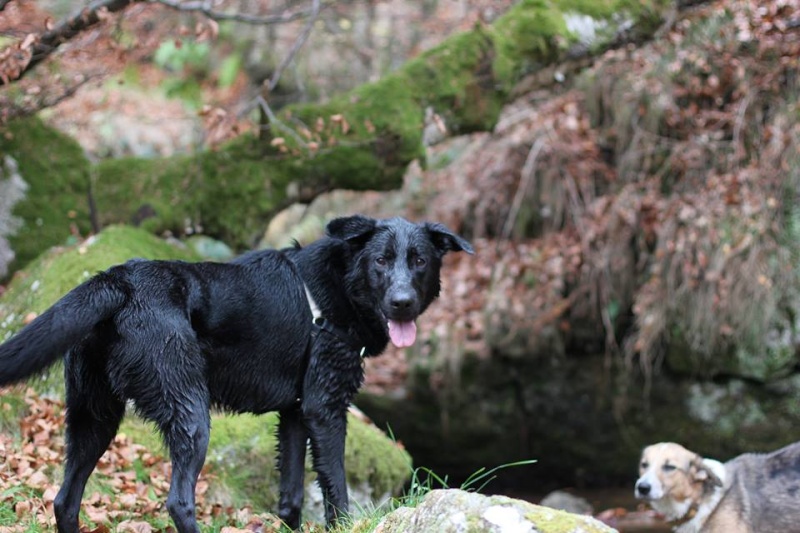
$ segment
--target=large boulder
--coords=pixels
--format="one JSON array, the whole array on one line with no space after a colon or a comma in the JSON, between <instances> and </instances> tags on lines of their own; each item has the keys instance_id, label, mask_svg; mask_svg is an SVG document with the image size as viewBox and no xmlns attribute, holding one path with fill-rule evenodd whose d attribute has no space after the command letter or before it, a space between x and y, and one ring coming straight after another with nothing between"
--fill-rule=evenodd
<instances>
[{"instance_id":1,"label":"large boulder","mask_svg":"<svg viewBox=\"0 0 800 533\"><path fill-rule=\"evenodd\" d=\"M374 531L382 533L402 533L410 531L435 531L441 533L608 533L617 531L589 516L578 515L503 496L487 496L456 489L431 490L415 507L402 507L385 516Z\"/></svg>"},{"instance_id":2,"label":"large boulder","mask_svg":"<svg viewBox=\"0 0 800 533\"><path fill-rule=\"evenodd\" d=\"M24 269L16 272L0 301L0 342L7 339L35 315L44 311L70 290L96 273L133 258L196 260L200 257L192 250L178 241L166 241L142 230L125 226L110 226L98 234L80 242L67 246L56 246L42 253Z\"/></svg>"}]
</instances>

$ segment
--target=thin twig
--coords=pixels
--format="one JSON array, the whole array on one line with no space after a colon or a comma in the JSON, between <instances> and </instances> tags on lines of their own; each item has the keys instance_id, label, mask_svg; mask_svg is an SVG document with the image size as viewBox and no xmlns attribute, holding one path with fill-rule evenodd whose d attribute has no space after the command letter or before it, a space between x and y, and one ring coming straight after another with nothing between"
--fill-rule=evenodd
<instances>
[{"instance_id":1,"label":"thin twig","mask_svg":"<svg viewBox=\"0 0 800 533\"><path fill-rule=\"evenodd\" d=\"M282 123L272 111L266 99L259 95L256 99L256 102L268 118L270 127L275 127L287 133L302 147L307 148L305 141L291 128Z\"/></svg>"},{"instance_id":2,"label":"thin twig","mask_svg":"<svg viewBox=\"0 0 800 533\"><path fill-rule=\"evenodd\" d=\"M254 25L269 25L285 23L305 18L313 12L314 6L310 9L276 15L264 16L250 15L237 12L228 13L213 10L209 2L205 0L201 0L186 2L182 2L178 0L151 0L152 2L160 4L182 12L198 12L216 21L232 21ZM319 4L316 0L314 4Z\"/></svg>"},{"instance_id":3,"label":"thin twig","mask_svg":"<svg viewBox=\"0 0 800 533\"><path fill-rule=\"evenodd\" d=\"M733 141L734 153L741 161L744 155L745 150L741 134L744 126L746 113L753 98L752 92L748 91L744 98L740 102L736 115L736 119L734 123L733 136Z\"/></svg>"},{"instance_id":4,"label":"thin twig","mask_svg":"<svg viewBox=\"0 0 800 533\"><path fill-rule=\"evenodd\" d=\"M293 44L288 54L283 59L281 63L274 72L268 84L268 88L270 92L275 89L280 79L282 72L291 62L295 56L308 39L319 14L320 8L320 0L313 0L312 6L305 27Z\"/></svg>"},{"instance_id":5,"label":"thin twig","mask_svg":"<svg viewBox=\"0 0 800 533\"><path fill-rule=\"evenodd\" d=\"M520 181L508 215L501 234L501 240L507 240L510 236L515 222L523 201L526 195L535 175L536 163L539 155L545 144L543 137L538 137L532 146L529 152L521 172Z\"/></svg>"}]
</instances>

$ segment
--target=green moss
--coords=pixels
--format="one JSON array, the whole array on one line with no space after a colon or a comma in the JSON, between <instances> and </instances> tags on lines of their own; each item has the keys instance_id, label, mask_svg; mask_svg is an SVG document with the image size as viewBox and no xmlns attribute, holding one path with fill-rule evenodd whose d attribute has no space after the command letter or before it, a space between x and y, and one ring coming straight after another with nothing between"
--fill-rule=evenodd
<instances>
[{"instance_id":1,"label":"green moss","mask_svg":"<svg viewBox=\"0 0 800 533\"><path fill-rule=\"evenodd\" d=\"M149 230L157 232L169 230L182 233L187 221L194 219L191 215L197 211L197 198L203 186L197 182L201 172L193 171L193 160L186 155L156 160L125 158L105 160L95 166L93 188L100 224L121 223L142 223ZM150 216L159 223L148 225Z\"/></svg>"},{"instance_id":2,"label":"green moss","mask_svg":"<svg viewBox=\"0 0 800 533\"><path fill-rule=\"evenodd\" d=\"M568 32L561 12L557 9L557 5L546 0L525 0L496 22L494 34L500 44L499 48L516 68L518 73L526 73L556 58L560 48L555 37L562 37L562 43L566 43Z\"/></svg>"},{"instance_id":3,"label":"green moss","mask_svg":"<svg viewBox=\"0 0 800 533\"><path fill-rule=\"evenodd\" d=\"M585 15L609 24L613 29L619 22L620 17L632 19L635 30L642 34L651 33L662 18L662 14L668 6L667 0L640 1L628 0L524 0L517 4L492 26L492 35L499 53L494 65L497 78L505 83L512 83L519 75L534 71L543 65L557 60L564 49L577 40L578 36L568 31L565 19L566 15ZM600 49L614 39L616 31L612 30L599 35L594 47Z\"/></svg>"},{"instance_id":4,"label":"green moss","mask_svg":"<svg viewBox=\"0 0 800 533\"><path fill-rule=\"evenodd\" d=\"M24 265L50 246L65 243L71 235L73 223L77 230L85 235L91 229L88 214L89 164L80 147L75 141L51 128L36 118L26 118L13 121L0 128L0 156L9 155L18 162L20 174L29 186L25 199L14 206L13 214L21 218L24 223L15 236L8 239L17 256L11 269Z\"/></svg>"},{"instance_id":5,"label":"green moss","mask_svg":"<svg viewBox=\"0 0 800 533\"><path fill-rule=\"evenodd\" d=\"M135 257L151 259L176 259L193 260L198 257L191 250L172 245L142 230L124 226L111 226L96 236L84 242L65 248L54 248L44 253L25 269L16 273L11 282L6 293L0 298L0 340L5 340L22 327L26 313L41 313L67 292L97 272Z\"/></svg>"},{"instance_id":6,"label":"green moss","mask_svg":"<svg viewBox=\"0 0 800 533\"><path fill-rule=\"evenodd\" d=\"M590 517L577 515L563 511L534 505L530 505L531 510L523 516L529 521L534 524L535 530L548 533L571 533L579 531L585 533L597 533L613 531L612 529L598 521L596 521Z\"/></svg>"},{"instance_id":7,"label":"green moss","mask_svg":"<svg viewBox=\"0 0 800 533\"><path fill-rule=\"evenodd\" d=\"M348 421L348 431L345 457L348 479L352 484L358 484L366 481L373 490L373 494L380 495L386 493L397 494L410 476L412 461L408 453L402 448L388 439L385 434L376 427L362 422L350 415Z\"/></svg>"},{"instance_id":8,"label":"green moss","mask_svg":"<svg viewBox=\"0 0 800 533\"><path fill-rule=\"evenodd\" d=\"M487 131L493 127L506 100L508 88L497 77L494 64L497 54L491 32L484 28L476 27L472 32L459 35L408 64L404 72L410 82L420 87L419 101L423 109L429 105L444 118L450 128L455 132Z\"/></svg>"},{"instance_id":9,"label":"green moss","mask_svg":"<svg viewBox=\"0 0 800 533\"><path fill-rule=\"evenodd\" d=\"M260 416L246 414L234 416L215 415L212 419L212 427L207 459L221 485L214 488L217 494L223 494L233 502L241 504L252 504L255 508L265 510L276 509L279 495L279 474L277 470L277 443L276 432L278 417L274 412L266 415Z\"/></svg>"},{"instance_id":10,"label":"green moss","mask_svg":"<svg viewBox=\"0 0 800 533\"><path fill-rule=\"evenodd\" d=\"M253 136L245 135L218 151L208 151L189 156L183 155L154 160L137 158L125 158L101 161L96 167L95 196L101 223L107 224L119 221L140 223L143 228L155 233L169 232L175 235L183 235L188 229L201 230L241 249L249 248L256 242L269 218L286 199L287 186L293 177L305 175L302 164L286 159L268 158L262 154Z\"/></svg>"}]
</instances>

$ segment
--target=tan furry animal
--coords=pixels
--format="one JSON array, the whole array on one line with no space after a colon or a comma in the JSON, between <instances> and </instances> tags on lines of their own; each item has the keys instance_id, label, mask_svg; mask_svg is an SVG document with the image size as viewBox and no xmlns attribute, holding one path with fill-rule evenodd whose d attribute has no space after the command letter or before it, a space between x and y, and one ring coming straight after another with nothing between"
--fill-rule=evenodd
<instances>
[{"instance_id":1,"label":"tan furry animal","mask_svg":"<svg viewBox=\"0 0 800 533\"><path fill-rule=\"evenodd\" d=\"M635 486L635 497L646 501L672 524L675 532L686 533L800 533L800 443L795 443L768 454L743 454L725 463L703 457L675 443L663 442L646 447L642 452L639 468L639 477Z\"/></svg>"}]
</instances>

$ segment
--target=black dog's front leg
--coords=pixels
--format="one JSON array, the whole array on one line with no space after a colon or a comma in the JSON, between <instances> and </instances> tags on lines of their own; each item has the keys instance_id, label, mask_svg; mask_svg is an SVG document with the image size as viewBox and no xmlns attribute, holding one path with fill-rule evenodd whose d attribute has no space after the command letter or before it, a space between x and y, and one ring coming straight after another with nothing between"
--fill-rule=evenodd
<instances>
[{"instance_id":1,"label":"black dog's front leg","mask_svg":"<svg viewBox=\"0 0 800 533\"><path fill-rule=\"evenodd\" d=\"M338 519L347 514L348 510L348 500L344 464L345 439L346 435L346 411L336 413L314 414L307 415L306 422L310 435L314 466L324 498L326 519L326 525L329 530Z\"/></svg>"},{"instance_id":2,"label":"black dog's front leg","mask_svg":"<svg viewBox=\"0 0 800 533\"><path fill-rule=\"evenodd\" d=\"M303 422L299 408L291 408L280 413L279 430L278 429L279 445L280 498L279 505L279 518L289 527L294 530L299 529L304 495L305 458L308 432Z\"/></svg>"}]
</instances>

